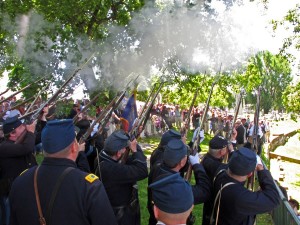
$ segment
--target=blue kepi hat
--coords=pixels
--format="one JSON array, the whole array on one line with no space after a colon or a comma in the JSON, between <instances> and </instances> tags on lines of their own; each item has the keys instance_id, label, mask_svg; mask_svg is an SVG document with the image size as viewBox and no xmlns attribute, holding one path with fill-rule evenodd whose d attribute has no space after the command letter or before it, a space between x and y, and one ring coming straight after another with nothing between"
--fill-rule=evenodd
<instances>
[{"instance_id":1,"label":"blue kepi hat","mask_svg":"<svg viewBox=\"0 0 300 225\"><path fill-rule=\"evenodd\" d=\"M41 139L44 151L50 154L52 154L60 151L63 150L71 144L75 139L76 134L75 132L75 128L73 124L73 120L71 119L68 119L64 120L54 120L47 122L47 123L44 129L42 130Z\"/></svg>"},{"instance_id":2,"label":"blue kepi hat","mask_svg":"<svg viewBox=\"0 0 300 225\"><path fill-rule=\"evenodd\" d=\"M191 208L194 202L194 199L191 186L181 177L179 173L176 173L169 176L163 178L153 183L149 186L152 192L152 197L155 205L161 210L168 213L174 214L181 213L185 212Z\"/></svg>"}]
</instances>

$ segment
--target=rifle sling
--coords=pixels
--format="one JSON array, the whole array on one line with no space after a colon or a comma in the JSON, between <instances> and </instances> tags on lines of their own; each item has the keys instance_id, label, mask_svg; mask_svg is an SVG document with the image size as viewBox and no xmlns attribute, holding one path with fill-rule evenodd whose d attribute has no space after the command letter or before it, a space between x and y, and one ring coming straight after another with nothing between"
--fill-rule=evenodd
<instances>
[{"instance_id":1,"label":"rifle sling","mask_svg":"<svg viewBox=\"0 0 300 225\"><path fill-rule=\"evenodd\" d=\"M62 183L62 182L68 173L75 168L71 167L66 168L58 179L56 183L52 192L50 200L48 206L46 215L46 219L44 218L41 207L40 203L39 192L38 194L37 176L38 170L40 166L38 166L35 171L34 176L34 188L36 200L39 216L40 225L50 225L51 223L52 210L56 197L57 194ZM45 222L48 221L48 223Z\"/></svg>"},{"instance_id":2,"label":"rifle sling","mask_svg":"<svg viewBox=\"0 0 300 225\"><path fill-rule=\"evenodd\" d=\"M219 224L218 223L219 211L220 207L221 195L222 190L227 187L236 183L232 182L229 182L229 183L224 184L226 185L221 185L221 187L216 196L214 202L213 209L210 220L210 225L214 225L213 224L215 221L215 225ZM214 221L214 219L215 209L216 211L216 217ZM217 210L216 208L217 206Z\"/></svg>"}]
</instances>

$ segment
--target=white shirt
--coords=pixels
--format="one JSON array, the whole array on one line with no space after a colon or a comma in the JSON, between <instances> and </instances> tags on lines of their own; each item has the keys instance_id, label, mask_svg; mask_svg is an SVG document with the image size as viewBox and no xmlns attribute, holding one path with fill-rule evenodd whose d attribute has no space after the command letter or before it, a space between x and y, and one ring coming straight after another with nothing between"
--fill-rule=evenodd
<instances>
[{"instance_id":1,"label":"white shirt","mask_svg":"<svg viewBox=\"0 0 300 225\"><path fill-rule=\"evenodd\" d=\"M199 127L194 131L193 135L192 142L195 142L197 138L197 134L198 134L200 139L199 144L204 140L204 130L203 129L200 131L199 132L200 127Z\"/></svg>"},{"instance_id":2,"label":"white shirt","mask_svg":"<svg viewBox=\"0 0 300 225\"><path fill-rule=\"evenodd\" d=\"M165 225L163 222L159 221L158 221L156 225ZM179 225L187 225L185 224L176 224Z\"/></svg>"},{"instance_id":3,"label":"white shirt","mask_svg":"<svg viewBox=\"0 0 300 225\"><path fill-rule=\"evenodd\" d=\"M263 133L260 126L259 125L257 133L260 137L260 139L263 135ZM254 131L254 124L249 130L249 136L252 136Z\"/></svg>"}]
</instances>

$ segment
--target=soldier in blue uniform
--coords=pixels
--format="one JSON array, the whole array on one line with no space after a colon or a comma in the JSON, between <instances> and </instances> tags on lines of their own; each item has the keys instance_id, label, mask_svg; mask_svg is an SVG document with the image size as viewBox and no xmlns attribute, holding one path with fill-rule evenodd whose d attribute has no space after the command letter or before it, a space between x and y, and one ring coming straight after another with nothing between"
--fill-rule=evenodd
<instances>
[{"instance_id":1,"label":"soldier in blue uniform","mask_svg":"<svg viewBox=\"0 0 300 225\"><path fill-rule=\"evenodd\" d=\"M110 201L118 221L118 225L140 225L140 209L138 195L137 181L147 178L148 174L146 158L141 148L137 143L136 139L130 141L128 135L122 130L117 130L110 135L105 141L103 150L100 154L100 168L96 168L96 173L100 174L100 178L104 185ZM125 163L119 163L127 147L129 147L132 154L127 159Z\"/></svg>"},{"instance_id":2,"label":"soldier in blue uniform","mask_svg":"<svg viewBox=\"0 0 300 225\"><path fill-rule=\"evenodd\" d=\"M172 129L170 129L163 134L160 142L158 146L152 153L150 159L150 169L156 165L158 165L162 163L163 159L163 155L165 146L167 145L169 141L173 139L177 139L180 140L181 138L181 134L178 132Z\"/></svg>"},{"instance_id":3,"label":"soldier in blue uniform","mask_svg":"<svg viewBox=\"0 0 300 225\"><path fill-rule=\"evenodd\" d=\"M210 193L211 189L209 180L202 165L199 162L199 157L198 153L194 156L191 155L187 158L188 152L188 147L180 140L174 139L169 141L165 148L163 156L163 162L161 165L157 166L150 171L149 178L149 188L152 183L157 181L167 176L171 176L177 173L180 177L180 171L186 164L188 158L194 172L195 180L196 184L191 186L192 192L193 194L194 204L199 204L205 202L210 197ZM152 189L148 189L148 203L153 201L151 190ZM156 224L150 214L149 224ZM189 218L188 223L192 223L191 218ZM151 208L152 206L147 205ZM184 179L181 177L182 181Z\"/></svg>"},{"instance_id":4,"label":"soldier in blue uniform","mask_svg":"<svg viewBox=\"0 0 300 225\"><path fill-rule=\"evenodd\" d=\"M209 148L208 152L204 156L202 160L201 159L201 164L202 164L210 181L212 188L213 181L217 171L225 167L226 165L227 164L223 163L224 157L230 153L230 152L234 151L233 146L229 145L228 141L222 136L216 135L210 140L209 144ZM204 203L203 210L202 221L202 225L209 225L210 223L210 218L214 202L213 195L209 200Z\"/></svg>"},{"instance_id":5,"label":"soldier in blue uniform","mask_svg":"<svg viewBox=\"0 0 300 225\"><path fill-rule=\"evenodd\" d=\"M222 172L218 174L214 182L214 195L216 204L214 206L212 221L215 220L213 224L223 225L242 224L253 225L254 223L256 214L266 213L274 209L279 203L279 195L272 177L270 173L263 165L259 156L258 156L251 150L243 147L238 150L233 152L228 164L228 168ZM256 168L260 190L253 192L244 187L245 182L249 176L253 173ZM216 222L217 215L218 211L218 219Z\"/></svg>"},{"instance_id":6,"label":"soldier in blue uniform","mask_svg":"<svg viewBox=\"0 0 300 225\"><path fill-rule=\"evenodd\" d=\"M153 176L153 171L163 163L163 157L166 145L167 145L170 140L176 139L180 140L182 135L178 132L172 129L170 129L163 134L160 142L158 146L152 153L150 159L150 171L148 179L148 185L150 185L153 181L154 177ZM152 198L150 192L152 191L148 190L147 193L148 199L147 203L147 207L149 214L149 225L154 225L158 222L157 221L154 215L153 209Z\"/></svg>"},{"instance_id":7,"label":"soldier in blue uniform","mask_svg":"<svg viewBox=\"0 0 300 225\"><path fill-rule=\"evenodd\" d=\"M192 189L190 185L184 180L182 178L178 172L169 176L164 177L153 183L149 187L152 193L154 205L154 212L155 216L158 221L157 225L170 225L168 224L177 225L182 225L186 224L187 219L191 212L193 208L194 199Z\"/></svg>"},{"instance_id":8,"label":"soldier in blue uniform","mask_svg":"<svg viewBox=\"0 0 300 225\"><path fill-rule=\"evenodd\" d=\"M43 129L41 138L44 150L45 157L41 165L30 169L24 172L13 183L9 197L11 205L11 225L40 225L39 218L44 218L47 224L64 225L68 224L77 225L88 225L92 224L103 225L116 225L117 222L103 185L95 174L89 174L77 168L75 161L79 152L84 150L84 145L79 145L75 137L76 136L73 121L69 119L67 120L55 120L48 122L45 128Z\"/></svg>"}]
</instances>

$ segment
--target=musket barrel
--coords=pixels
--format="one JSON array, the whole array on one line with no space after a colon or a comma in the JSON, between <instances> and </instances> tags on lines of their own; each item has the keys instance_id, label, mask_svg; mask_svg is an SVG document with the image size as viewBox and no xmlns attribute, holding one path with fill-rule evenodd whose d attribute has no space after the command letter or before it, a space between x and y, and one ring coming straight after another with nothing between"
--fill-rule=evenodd
<instances>
[{"instance_id":1,"label":"musket barrel","mask_svg":"<svg viewBox=\"0 0 300 225\"><path fill-rule=\"evenodd\" d=\"M200 139L199 134L203 128L206 117L209 107L210 101L216 81L215 80L212 84L209 94L209 95L206 102L205 110L202 116L201 123L199 127L198 132L196 135L197 138L196 139L193 144L192 149L192 150L191 154L194 155L197 153L197 149L199 144ZM185 175L185 180L189 181L191 178L192 171L192 167L193 166L189 165L188 169ZM221 71L221 66L220 69L219 74Z\"/></svg>"},{"instance_id":2,"label":"musket barrel","mask_svg":"<svg viewBox=\"0 0 300 225\"><path fill-rule=\"evenodd\" d=\"M32 100L34 97L31 97L18 104L14 106L7 110L3 111L0 115L1 118L7 111L16 109Z\"/></svg>"},{"instance_id":3,"label":"musket barrel","mask_svg":"<svg viewBox=\"0 0 300 225\"><path fill-rule=\"evenodd\" d=\"M6 101L16 95L27 89L32 86L32 85L37 83L43 80L44 79L46 79L46 77L43 77L38 80L34 82L29 84L23 88L18 91L15 92L8 97L0 101L0 104Z\"/></svg>"}]
</instances>

